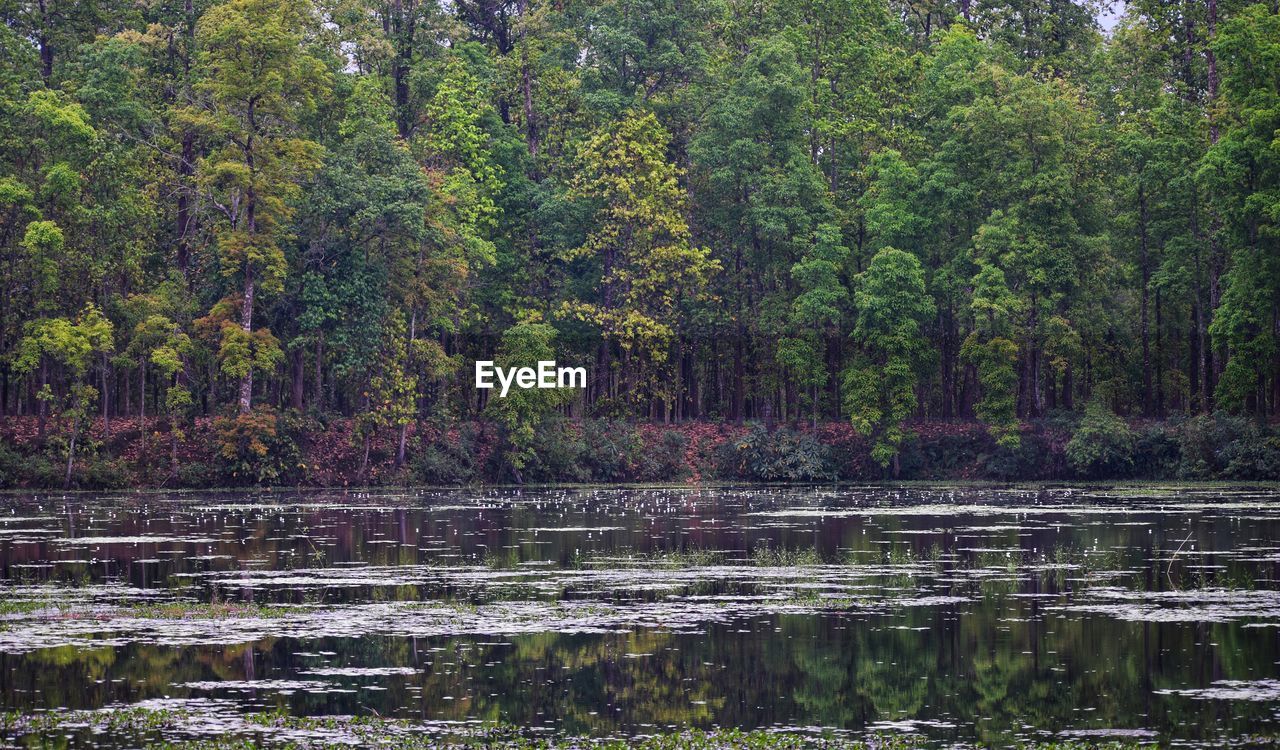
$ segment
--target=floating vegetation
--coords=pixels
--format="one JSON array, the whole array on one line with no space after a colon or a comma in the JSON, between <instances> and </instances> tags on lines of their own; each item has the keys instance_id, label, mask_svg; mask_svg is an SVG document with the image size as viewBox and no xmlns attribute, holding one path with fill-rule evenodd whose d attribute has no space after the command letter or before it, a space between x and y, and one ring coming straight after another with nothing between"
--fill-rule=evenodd
<instances>
[{"instance_id":1,"label":"floating vegetation","mask_svg":"<svg viewBox=\"0 0 1280 750\"><path fill-rule=\"evenodd\" d=\"M1280 701L1280 680L1267 679L1250 681L1236 680L1217 680L1207 688L1163 689L1157 690L1156 694L1184 696L1204 700L1273 702Z\"/></svg>"},{"instance_id":2,"label":"floating vegetation","mask_svg":"<svg viewBox=\"0 0 1280 750\"><path fill-rule=\"evenodd\" d=\"M198 496L8 496L0 533L0 684L8 701L3 734L10 744L40 744L52 738L73 747L443 746L620 748L1013 746L1074 748L1163 744L1209 747L1267 738L1279 730L1280 502L1263 490L1124 492L912 486L881 489L550 490Z\"/></svg>"},{"instance_id":3,"label":"floating vegetation","mask_svg":"<svg viewBox=\"0 0 1280 750\"><path fill-rule=\"evenodd\" d=\"M214 704L195 702L192 708L121 708L106 710L40 714L29 717L4 715L2 727L6 734L19 737L73 731L132 737L148 750L235 750L264 747L291 750L361 746L410 750L433 748L495 748L499 750L914 750L928 745L925 737L910 734L874 733L861 737L843 736L821 731L740 730L736 729L668 731L628 738L551 735L509 725L454 725L366 716L294 716L280 711L252 713L237 717L218 711L200 710ZM1087 748L1117 749L1136 746L1117 741L1101 743L1066 741L1020 743L1025 750L1083 750ZM223 731L214 736L178 738L219 723Z\"/></svg>"}]
</instances>

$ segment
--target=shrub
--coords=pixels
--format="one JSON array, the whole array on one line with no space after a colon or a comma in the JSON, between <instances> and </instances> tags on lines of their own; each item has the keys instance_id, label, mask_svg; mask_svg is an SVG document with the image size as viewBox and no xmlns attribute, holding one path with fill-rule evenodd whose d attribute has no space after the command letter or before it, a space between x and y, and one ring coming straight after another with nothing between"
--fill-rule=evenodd
<instances>
[{"instance_id":1,"label":"shrub","mask_svg":"<svg viewBox=\"0 0 1280 750\"><path fill-rule=\"evenodd\" d=\"M472 482L476 477L476 463L478 435L473 425L465 424L454 431L442 434L432 440L416 437L409 464L409 476L414 483L435 486L462 485Z\"/></svg>"},{"instance_id":2,"label":"shrub","mask_svg":"<svg viewBox=\"0 0 1280 750\"><path fill-rule=\"evenodd\" d=\"M123 459L106 455L101 442L85 436L81 441L71 470L70 487L77 489L99 490L124 488L137 481ZM19 456L19 463L11 469L15 483L41 488L62 487L66 484L66 466L68 447L68 436L60 434L51 434L40 452L26 457Z\"/></svg>"},{"instance_id":3,"label":"shrub","mask_svg":"<svg viewBox=\"0 0 1280 750\"><path fill-rule=\"evenodd\" d=\"M1066 472L1066 461L1064 446L1067 442L1065 434L1056 430L1052 424L1037 424L1033 430L1023 430L1016 445L1007 440L1004 444L996 444L989 453L979 457L976 462L981 468L980 475L985 478L1006 481L1028 481L1052 479L1064 476Z\"/></svg>"},{"instance_id":4,"label":"shrub","mask_svg":"<svg viewBox=\"0 0 1280 750\"><path fill-rule=\"evenodd\" d=\"M1243 421L1222 413L1210 415L1198 415L1181 422L1177 431L1180 455L1179 476L1183 478L1200 479L1217 477L1221 470L1219 451L1221 447L1233 441L1244 428Z\"/></svg>"},{"instance_id":5,"label":"shrub","mask_svg":"<svg viewBox=\"0 0 1280 750\"><path fill-rule=\"evenodd\" d=\"M1134 476L1145 479L1169 479L1177 475L1180 458L1180 450L1176 434L1162 424L1153 424L1144 427L1137 432L1134 450Z\"/></svg>"},{"instance_id":6,"label":"shrub","mask_svg":"<svg viewBox=\"0 0 1280 750\"><path fill-rule=\"evenodd\" d=\"M1256 426L1252 432L1229 444L1222 450L1222 458L1226 462L1222 474L1223 478L1242 480L1265 480L1280 479L1280 439L1266 434Z\"/></svg>"},{"instance_id":7,"label":"shrub","mask_svg":"<svg viewBox=\"0 0 1280 750\"><path fill-rule=\"evenodd\" d=\"M685 459L689 441L685 435L677 431L667 429L660 432L656 440L646 446L641 455L636 480L648 482L675 482L685 480L690 474L690 468Z\"/></svg>"},{"instance_id":8,"label":"shrub","mask_svg":"<svg viewBox=\"0 0 1280 750\"><path fill-rule=\"evenodd\" d=\"M781 429L770 432L760 425L754 425L747 433L739 438L725 441L720 448L718 458L718 473L724 478L766 481L825 481L835 479L836 472L830 449L810 433Z\"/></svg>"},{"instance_id":9,"label":"shrub","mask_svg":"<svg viewBox=\"0 0 1280 750\"><path fill-rule=\"evenodd\" d=\"M821 427L818 433L820 441L829 448L836 474L839 479L847 481L867 481L881 478L884 474L884 468L872 460L869 446L865 438L854 430L850 424L846 422Z\"/></svg>"},{"instance_id":10,"label":"shrub","mask_svg":"<svg viewBox=\"0 0 1280 750\"><path fill-rule=\"evenodd\" d=\"M591 471L585 459L588 448L582 436L582 430L565 419L558 416L544 420L537 428L533 449L524 473L527 479L534 482L588 482L592 480Z\"/></svg>"},{"instance_id":11,"label":"shrub","mask_svg":"<svg viewBox=\"0 0 1280 750\"><path fill-rule=\"evenodd\" d=\"M305 420L299 417L280 418L271 407L264 406L242 415L218 418L214 424L217 440L219 461L224 480L233 485L290 483L299 477L302 464L300 447L294 437L306 428Z\"/></svg>"},{"instance_id":12,"label":"shrub","mask_svg":"<svg viewBox=\"0 0 1280 750\"><path fill-rule=\"evenodd\" d=\"M1179 426L1178 437L1180 452L1179 476L1185 478L1266 479L1280 478L1280 441L1251 419L1218 412L1211 415L1201 415L1188 419Z\"/></svg>"},{"instance_id":13,"label":"shrub","mask_svg":"<svg viewBox=\"0 0 1280 750\"><path fill-rule=\"evenodd\" d=\"M1028 478L1034 471L1039 478L1039 443L1025 434L1016 444L1011 441L998 442L989 453L978 458L982 469L982 475L987 478L1005 481Z\"/></svg>"},{"instance_id":14,"label":"shrub","mask_svg":"<svg viewBox=\"0 0 1280 750\"><path fill-rule=\"evenodd\" d=\"M184 461L179 463L176 480L177 486L189 488L208 488L217 486L220 482L221 475L218 467L207 462L199 461Z\"/></svg>"},{"instance_id":15,"label":"shrub","mask_svg":"<svg viewBox=\"0 0 1280 750\"><path fill-rule=\"evenodd\" d=\"M27 460L14 448L4 443L0 443L0 489L12 488L18 486L21 482L24 474L23 469Z\"/></svg>"},{"instance_id":16,"label":"shrub","mask_svg":"<svg viewBox=\"0 0 1280 750\"><path fill-rule=\"evenodd\" d=\"M1127 477L1132 473L1136 442L1135 435L1126 422L1099 401L1088 404L1084 415L1066 447L1066 455L1069 466L1079 475L1088 478L1114 478Z\"/></svg>"},{"instance_id":17,"label":"shrub","mask_svg":"<svg viewBox=\"0 0 1280 750\"><path fill-rule=\"evenodd\" d=\"M986 430L976 426L922 425L922 429L917 430L917 436L905 443L901 460L900 479L951 479L971 476L984 457L997 447L997 440ZM1003 444L1011 448L1017 448L1021 442L1006 440Z\"/></svg>"},{"instance_id":18,"label":"shrub","mask_svg":"<svg viewBox=\"0 0 1280 750\"><path fill-rule=\"evenodd\" d=\"M588 420L583 423L582 438L585 445L584 462L589 470L590 481L603 482L624 482L632 479L643 454L644 446L636 429L627 422L607 420Z\"/></svg>"},{"instance_id":19,"label":"shrub","mask_svg":"<svg viewBox=\"0 0 1280 750\"><path fill-rule=\"evenodd\" d=\"M126 488L135 482L125 462L121 459L114 459L92 456L83 461L77 461L73 469L72 484L79 489L93 489L97 490Z\"/></svg>"}]
</instances>

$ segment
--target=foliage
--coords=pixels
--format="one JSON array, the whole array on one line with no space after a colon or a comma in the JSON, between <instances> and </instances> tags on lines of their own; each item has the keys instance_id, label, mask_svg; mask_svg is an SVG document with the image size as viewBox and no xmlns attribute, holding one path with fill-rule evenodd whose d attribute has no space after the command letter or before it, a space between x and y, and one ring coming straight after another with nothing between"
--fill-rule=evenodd
<instances>
[{"instance_id":1,"label":"foliage","mask_svg":"<svg viewBox=\"0 0 1280 750\"><path fill-rule=\"evenodd\" d=\"M295 432L299 425L291 418L283 417L269 407L261 406L248 413L215 419L215 430L218 443L217 452L223 479L231 485L287 483L296 478L303 467Z\"/></svg>"},{"instance_id":2,"label":"foliage","mask_svg":"<svg viewBox=\"0 0 1280 750\"><path fill-rule=\"evenodd\" d=\"M505 447L504 454L517 482L522 482L522 470L535 454L534 449L537 425L548 415L571 398L571 391L564 389L512 389L505 397L493 396L486 409L503 430ZM556 334L556 330L547 324L529 322L516 325L504 332L495 363L500 367L510 368L534 366L540 361L551 361L555 359L552 343Z\"/></svg>"},{"instance_id":3,"label":"foliage","mask_svg":"<svg viewBox=\"0 0 1280 750\"><path fill-rule=\"evenodd\" d=\"M718 457L718 474L724 478L776 482L790 481L807 482L832 480L836 474L830 450L810 433L781 429L771 432L761 425L754 425L744 436L724 441Z\"/></svg>"},{"instance_id":4,"label":"foliage","mask_svg":"<svg viewBox=\"0 0 1280 750\"><path fill-rule=\"evenodd\" d=\"M28 481L73 483L98 460L157 483L156 425L168 426L169 481L212 482L224 469L237 481L494 481L701 477L718 442L750 422L801 424L830 435L840 476L1047 476L1073 472L1263 478L1274 472L1271 429L1280 405L1280 163L1274 137L1280 125L1280 17L1274 4L1128 2L1106 35L1086 2L778 0L749 7L733 2L450 3L287 0L115 3L0 2L0 414L36 420ZM503 400L472 388L470 365L481 359L528 366L544 355L588 368L589 387L570 393L520 391ZM1113 437L1085 406L1100 399L1136 426L1131 466L1078 440L1070 468L1057 414ZM257 404L326 420L307 434L320 461L298 470L287 440L276 457ZM200 443L201 426L232 408L245 423L222 422L234 459ZM476 458L421 431L445 434L482 420ZM987 437L941 436L954 424L982 424Z\"/></svg>"},{"instance_id":5,"label":"foliage","mask_svg":"<svg viewBox=\"0 0 1280 750\"><path fill-rule=\"evenodd\" d=\"M1177 434L1181 458L1178 474L1184 478L1201 479L1274 479L1280 476L1280 440L1251 420L1221 412L1210 415L1200 415L1186 420L1179 426Z\"/></svg>"},{"instance_id":6,"label":"foliage","mask_svg":"<svg viewBox=\"0 0 1280 750\"><path fill-rule=\"evenodd\" d=\"M1125 477L1132 471L1136 438L1129 426L1103 403L1096 401L1090 403L1066 447L1067 460L1072 469L1087 478L1110 477Z\"/></svg>"},{"instance_id":7,"label":"foliage","mask_svg":"<svg viewBox=\"0 0 1280 750\"><path fill-rule=\"evenodd\" d=\"M410 467L410 476L414 484L430 486L452 486L469 484L477 478L478 469L475 458L479 451L477 431L471 425L464 425L454 431L436 436L432 439L418 438Z\"/></svg>"},{"instance_id":8,"label":"foliage","mask_svg":"<svg viewBox=\"0 0 1280 750\"><path fill-rule=\"evenodd\" d=\"M886 248L877 253L867 271L860 275L854 303L858 316L853 335L863 354L844 374L845 406L857 431L873 438L872 456L884 467L895 461L902 443L909 435L902 425L917 409L916 388L920 370L925 361L927 351L921 335L921 323L933 313L933 305L926 294L920 263L913 255L891 248Z\"/></svg>"},{"instance_id":9,"label":"foliage","mask_svg":"<svg viewBox=\"0 0 1280 750\"><path fill-rule=\"evenodd\" d=\"M710 259L708 250L691 244L678 170L666 160L669 136L652 113L631 112L621 121L592 134L580 150L578 171L567 196L590 204L595 216L582 244L564 253L565 260L590 259L599 265L600 303L568 303L563 312L598 326L606 340L615 343L628 358L635 356L638 365L647 368L636 385L644 385L665 362L675 333L671 326L678 304L686 298L698 298L717 265Z\"/></svg>"}]
</instances>

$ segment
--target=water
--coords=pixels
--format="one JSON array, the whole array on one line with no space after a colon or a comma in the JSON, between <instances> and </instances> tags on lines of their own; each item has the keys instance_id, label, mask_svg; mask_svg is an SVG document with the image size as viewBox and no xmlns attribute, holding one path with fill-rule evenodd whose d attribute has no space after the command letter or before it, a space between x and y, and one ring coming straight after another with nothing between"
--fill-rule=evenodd
<instances>
[{"instance_id":1,"label":"water","mask_svg":"<svg viewBox=\"0 0 1280 750\"><path fill-rule=\"evenodd\" d=\"M939 744L1111 739L1219 746L1227 741L1280 735L1280 497L1275 489L1145 488L999 490L970 488L491 491L354 493L21 495L0 497L0 691L11 741L52 733L41 717L71 716L55 733L71 745L126 746L146 737L218 737L243 731L265 740L305 738L307 729L280 716L377 716L444 736L507 724L556 736L628 737L689 728L770 728L856 737L906 733ZM126 706L159 712L154 726L103 725L104 709Z\"/></svg>"}]
</instances>

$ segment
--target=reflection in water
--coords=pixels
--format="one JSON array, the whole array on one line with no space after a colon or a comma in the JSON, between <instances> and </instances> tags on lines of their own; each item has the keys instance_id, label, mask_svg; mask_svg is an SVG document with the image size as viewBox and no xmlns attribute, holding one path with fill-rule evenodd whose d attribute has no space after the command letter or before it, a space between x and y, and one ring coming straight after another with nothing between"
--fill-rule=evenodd
<instances>
[{"instance_id":1,"label":"reflection in water","mask_svg":"<svg viewBox=\"0 0 1280 750\"><path fill-rule=\"evenodd\" d=\"M1124 491L891 488L859 490L630 490L341 494L12 496L0 508L0 692L5 710L86 709L167 699L242 711L281 709L295 715L375 715L427 721L479 721L542 727L573 735L640 734L681 727L822 727L848 731L920 732L933 739L1006 742L1020 738L1162 737L1218 744L1230 737L1275 733L1280 665L1279 507L1270 491L1150 488Z\"/></svg>"}]
</instances>

